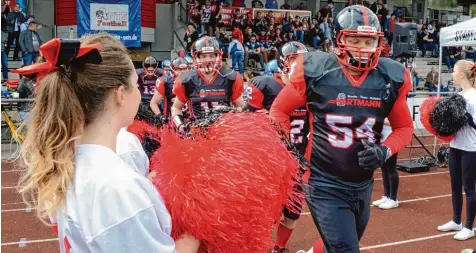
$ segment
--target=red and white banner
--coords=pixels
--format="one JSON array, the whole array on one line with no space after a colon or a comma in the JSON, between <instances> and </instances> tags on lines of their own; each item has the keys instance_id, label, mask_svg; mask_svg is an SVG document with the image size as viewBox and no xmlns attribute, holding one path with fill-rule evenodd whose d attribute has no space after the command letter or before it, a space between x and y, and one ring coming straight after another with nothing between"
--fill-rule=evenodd
<instances>
[{"instance_id":1,"label":"red and white banner","mask_svg":"<svg viewBox=\"0 0 476 253\"><path fill-rule=\"evenodd\" d=\"M232 22L232 17L235 12L236 8L240 10L240 14L241 16L245 16L249 13L250 13L254 12L252 8L236 7L222 7L221 12L221 22L223 22L225 26L230 27Z\"/></svg>"},{"instance_id":2,"label":"red and white banner","mask_svg":"<svg viewBox=\"0 0 476 253\"><path fill-rule=\"evenodd\" d=\"M255 18L257 14L257 12L261 12L263 17L267 16L269 12L273 11L272 12L272 14L274 18L275 23L280 24L284 18L287 12L293 18L297 16L301 17L301 21L304 18L308 18L309 21L311 16L311 11L293 10L289 10L269 9L260 9L254 8L253 11L253 18Z\"/></svg>"}]
</instances>

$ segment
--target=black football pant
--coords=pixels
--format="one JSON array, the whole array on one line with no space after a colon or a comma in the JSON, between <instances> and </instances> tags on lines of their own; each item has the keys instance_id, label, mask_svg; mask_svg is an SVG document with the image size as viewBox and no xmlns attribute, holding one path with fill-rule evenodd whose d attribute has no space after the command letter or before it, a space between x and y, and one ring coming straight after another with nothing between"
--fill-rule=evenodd
<instances>
[{"instance_id":1,"label":"black football pant","mask_svg":"<svg viewBox=\"0 0 476 253\"><path fill-rule=\"evenodd\" d=\"M466 209L467 219L465 227L472 230L476 212L476 195L475 191L476 177L476 152L472 152L451 148L449 156L449 167L450 171L452 195L453 213L453 221L459 225L461 222L461 217L463 202L462 190L463 186L466 196Z\"/></svg>"},{"instance_id":2,"label":"black football pant","mask_svg":"<svg viewBox=\"0 0 476 253\"><path fill-rule=\"evenodd\" d=\"M383 182L384 190L384 196L388 197L393 200L397 201L397 197L399 182L399 176L398 172L396 168L397 162L397 154L396 154L391 157L381 166Z\"/></svg>"},{"instance_id":3,"label":"black football pant","mask_svg":"<svg viewBox=\"0 0 476 253\"><path fill-rule=\"evenodd\" d=\"M21 50L19 38L20 34L20 31L15 31L11 32L8 32L8 37L7 42L5 47L5 51L8 58L9 52L13 43L14 40L15 42L15 47L14 52L13 59L17 59L19 56L19 51Z\"/></svg>"},{"instance_id":4,"label":"black football pant","mask_svg":"<svg viewBox=\"0 0 476 253\"><path fill-rule=\"evenodd\" d=\"M284 217L285 217L291 220L297 220L301 217L300 216L302 209L302 203L299 201L294 201L292 205L292 208L285 206L282 211ZM303 191L302 182L300 181L298 182L296 182L296 184L293 188L293 190L294 192L295 190L296 194L301 194Z\"/></svg>"},{"instance_id":5,"label":"black football pant","mask_svg":"<svg viewBox=\"0 0 476 253\"><path fill-rule=\"evenodd\" d=\"M304 187L306 194L306 200L312 216L315 223L323 240L325 249L327 253L359 253L359 242L363 235L370 218L370 204L373 187L373 182L360 189L350 189L336 188L328 182L322 182L319 176L310 175L309 184Z\"/></svg>"}]
</instances>

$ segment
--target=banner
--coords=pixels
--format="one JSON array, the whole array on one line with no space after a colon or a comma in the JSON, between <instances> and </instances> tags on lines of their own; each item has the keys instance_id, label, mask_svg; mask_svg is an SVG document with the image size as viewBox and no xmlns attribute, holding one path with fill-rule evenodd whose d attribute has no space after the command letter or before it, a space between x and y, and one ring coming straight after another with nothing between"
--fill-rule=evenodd
<instances>
[{"instance_id":1,"label":"banner","mask_svg":"<svg viewBox=\"0 0 476 253\"><path fill-rule=\"evenodd\" d=\"M306 18L307 18L309 22L311 17L311 12L309 11L295 10L288 10L268 9L255 9L254 7L253 12L253 18L257 17L257 12L261 12L263 17L267 16L269 12L273 11L272 12L272 14L274 18L275 23L280 24L281 24L287 12L293 19L297 16L301 17L301 19Z\"/></svg>"},{"instance_id":2,"label":"banner","mask_svg":"<svg viewBox=\"0 0 476 253\"><path fill-rule=\"evenodd\" d=\"M221 19L220 21L227 27L231 27L232 25L232 17L235 12L235 9L239 9L240 10L240 14L243 18L244 17L249 13L252 13L253 9L252 8L234 7L222 7L221 10Z\"/></svg>"},{"instance_id":3,"label":"banner","mask_svg":"<svg viewBox=\"0 0 476 253\"><path fill-rule=\"evenodd\" d=\"M104 32L108 32L116 37L127 47L141 47L141 22L140 0L77 0L78 37L86 34Z\"/></svg>"}]
</instances>

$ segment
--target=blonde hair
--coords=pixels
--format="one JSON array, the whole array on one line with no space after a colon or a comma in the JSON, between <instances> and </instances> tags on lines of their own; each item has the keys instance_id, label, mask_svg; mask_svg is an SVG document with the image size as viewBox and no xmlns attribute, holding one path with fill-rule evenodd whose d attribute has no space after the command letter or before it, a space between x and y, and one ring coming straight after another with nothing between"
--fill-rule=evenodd
<instances>
[{"instance_id":1,"label":"blonde hair","mask_svg":"<svg viewBox=\"0 0 476 253\"><path fill-rule=\"evenodd\" d=\"M459 60L456 64L461 72L464 73L467 78L472 85L473 88L476 88L476 71L473 71L471 70L475 67L475 63L471 61L465 60Z\"/></svg>"},{"instance_id":2,"label":"blonde hair","mask_svg":"<svg viewBox=\"0 0 476 253\"><path fill-rule=\"evenodd\" d=\"M89 64L73 63L66 67L61 67L40 79L37 95L31 111L31 119L25 139L21 146L20 154L28 168L19 183L19 191L27 205L36 207L37 217L44 223L48 224L48 215L55 216L55 212L66 200L67 191L74 179L75 139L82 134L83 128L93 121L98 114L103 110L104 104L111 90L125 85L127 89L131 87L130 78L133 73L131 63L127 50L120 41L105 33L88 36L82 39L81 45L102 44L103 48L100 53L103 61L99 64Z\"/></svg>"}]
</instances>

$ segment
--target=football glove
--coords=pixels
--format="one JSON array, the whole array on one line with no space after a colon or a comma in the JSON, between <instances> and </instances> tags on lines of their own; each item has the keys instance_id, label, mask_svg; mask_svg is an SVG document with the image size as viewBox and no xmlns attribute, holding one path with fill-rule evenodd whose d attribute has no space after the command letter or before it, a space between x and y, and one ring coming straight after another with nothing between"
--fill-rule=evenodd
<instances>
[{"instance_id":1,"label":"football glove","mask_svg":"<svg viewBox=\"0 0 476 253\"><path fill-rule=\"evenodd\" d=\"M365 150L358 152L358 158L359 166L366 170L373 171L381 167L385 161L389 158L390 152L389 148L383 145L376 144L369 141L363 138L362 143L365 148Z\"/></svg>"}]
</instances>

